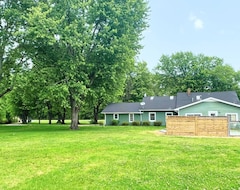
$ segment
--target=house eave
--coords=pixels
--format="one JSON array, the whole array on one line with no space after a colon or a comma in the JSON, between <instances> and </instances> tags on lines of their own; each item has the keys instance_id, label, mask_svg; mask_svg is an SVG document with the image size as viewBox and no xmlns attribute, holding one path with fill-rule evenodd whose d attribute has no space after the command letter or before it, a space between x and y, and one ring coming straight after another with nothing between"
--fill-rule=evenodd
<instances>
[{"instance_id":1,"label":"house eave","mask_svg":"<svg viewBox=\"0 0 240 190\"><path fill-rule=\"evenodd\" d=\"M127 114L132 113L137 114L141 114L141 112L134 112L130 111L128 112L100 112L103 114Z\"/></svg>"},{"instance_id":2,"label":"house eave","mask_svg":"<svg viewBox=\"0 0 240 190\"><path fill-rule=\"evenodd\" d=\"M187 104L187 105L176 108L175 111L177 112L182 109L196 105L200 103L207 102L219 102L229 105L237 107L240 107L240 105L238 104L236 104L222 100L216 98L210 97L196 102L190 103L192 104Z\"/></svg>"},{"instance_id":3,"label":"house eave","mask_svg":"<svg viewBox=\"0 0 240 190\"><path fill-rule=\"evenodd\" d=\"M141 112L145 112L145 111L149 112L154 111L164 112L167 111L165 112L171 111L175 111L175 109L173 108L169 109L140 109Z\"/></svg>"}]
</instances>

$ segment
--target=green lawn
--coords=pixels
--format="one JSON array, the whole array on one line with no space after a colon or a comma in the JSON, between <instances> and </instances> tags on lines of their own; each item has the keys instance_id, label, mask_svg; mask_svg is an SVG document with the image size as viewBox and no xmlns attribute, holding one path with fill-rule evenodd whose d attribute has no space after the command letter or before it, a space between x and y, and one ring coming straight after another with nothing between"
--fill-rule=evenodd
<instances>
[{"instance_id":1,"label":"green lawn","mask_svg":"<svg viewBox=\"0 0 240 190\"><path fill-rule=\"evenodd\" d=\"M61 189L67 190L74 189L98 190L115 189L140 189L144 190L149 189L231 189L240 189L240 138L208 138L176 137L157 134L160 128L154 127L115 127L83 126L77 131L70 131L69 126L55 125L50 126L46 124L39 125L35 124L21 126L0 126L0 190L13 189L19 190L24 189L34 190Z\"/></svg>"}]
</instances>

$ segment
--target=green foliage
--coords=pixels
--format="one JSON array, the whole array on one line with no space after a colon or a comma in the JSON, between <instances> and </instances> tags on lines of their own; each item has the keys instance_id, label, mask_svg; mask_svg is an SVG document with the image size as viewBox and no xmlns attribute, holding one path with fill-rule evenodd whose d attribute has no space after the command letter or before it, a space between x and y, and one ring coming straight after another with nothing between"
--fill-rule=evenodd
<instances>
[{"instance_id":1,"label":"green foliage","mask_svg":"<svg viewBox=\"0 0 240 190\"><path fill-rule=\"evenodd\" d=\"M142 124L144 126L150 126L150 122L148 121L143 121Z\"/></svg>"},{"instance_id":2,"label":"green foliage","mask_svg":"<svg viewBox=\"0 0 240 190\"><path fill-rule=\"evenodd\" d=\"M154 94L154 89L157 87L155 87L154 75L148 70L146 62L139 62L134 65L134 69L130 71L127 75L127 79L125 83L125 87L123 97L123 102L137 102L141 101L145 94L149 96L155 95Z\"/></svg>"},{"instance_id":3,"label":"green foliage","mask_svg":"<svg viewBox=\"0 0 240 190\"><path fill-rule=\"evenodd\" d=\"M129 124L129 122L124 122L123 121L122 126L128 126Z\"/></svg>"},{"instance_id":4,"label":"green foliage","mask_svg":"<svg viewBox=\"0 0 240 190\"><path fill-rule=\"evenodd\" d=\"M12 90L15 85L16 76L20 73L27 69L29 59L26 55L26 52L22 48L21 43L25 37L23 35L19 35L18 32L25 29L26 23L23 19L23 15L25 15L32 3L28 0L16 1L11 0L7 1L0 1L0 15L1 19L0 28L0 98Z\"/></svg>"},{"instance_id":5,"label":"green foliage","mask_svg":"<svg viewBox=\"0 0 240 190\"><path fill-rule=\"evenodd\" d=\"M152 124L154 124L154 126L161 126L162 124L162 122L160 121L156 121Z\"/></svg>"},{"instance_id":6,"label":"green foliage","mask_svg":"<svg viewBox=\"0 0 240 190\"><path fill-rule=\"evenodd\" d=\"M170 56L164 55L161 57L157 66L155 69L156 77L156 81L158 81L158 87L160 87L158 94L163 95L176 95L177 92L185 92L189 87L194 93L199 91L203 92L208 91L223 91L232 90L239 91L238 82L240 81L232 67L228 65L225 65L222 59L215 57L209 57L202 54L196 55L190 52L178 52Z\"/></svg>"},{"instance_id":7,"label":"green foliage","mask_svg":"<svg viewBox=\"0 0 240 190\"><path fill-rule=\"evenodd\" d=\"M104 121L98 121L98 123L101 127L102 126L104 125Z\"/></svg>"},{"instance_id":8,"label":"green foliage","mask_svg":"<svg viewBox=\"0 0 240 190\"><path fill-rule=\"evenodd\" d=\"M116 126L119 124L119 120L112 120L111 125Z\"/></svg>"},{"instance_id":9,"label":"green foliage","mask_svg":"<svg viewBox=\"0 0 240 190\"><path fill-rule=\"evenodd\" d=\"M81 107L87 105L83 102L87 101L90 109L94 110L94 119L96 123L97 116L102 105L106 104L122 93L126 74L132 66L134 58L140 47L139 42L141 38L141 33L146 27L147 10L147 5L144 0L120 1L106 1L102 0L94 1L82 1L74 0L72 1L60 1L56 3L52 1L42 2L36 2L36 5L29 9L29 13L25 17L28 24L25 32L27 45L32 47L29 53L33 61L34 65L37 69L47 69L52 68L54 79L57 84L66 86L69 94L69 102L72 112L72 120L71 129L77 129L77 123L78 113Z\"/></svg>"},{"instance_id":10,"label":"green foliage","mask_svg":"<svg viewBox=\"0 0 240 190\"><path fill-rule=\"evenodd\" d=\"M130 124L133 126L140 126L140 122L138 121L134 121Z\"/></svg>"}]
</instances>

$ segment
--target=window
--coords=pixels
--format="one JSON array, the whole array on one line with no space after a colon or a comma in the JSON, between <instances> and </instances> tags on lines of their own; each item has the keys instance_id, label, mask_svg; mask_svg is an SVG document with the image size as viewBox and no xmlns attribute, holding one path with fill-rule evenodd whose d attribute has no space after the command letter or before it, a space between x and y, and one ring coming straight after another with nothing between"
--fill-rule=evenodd
<instances>
[{"instance_id":1,"label":"window","mask_svg":"<svg viewBox=\"0 0 240 190\"><path fill-rule=\"evenodd\" d=\"M115 120L119 120L119 114L113 114L113 119Z\"/></svg>"},{"instance_id":2,"label":"window","mask_svg":"<svg viewBox=\"0 0 240 190\"><path fill-rule=\"evenodd\" d=\"M239 121L238 120L238 114L236 113L226 113L225 115L229 117L231 122Z\"/></svg>"},{"instance_id":3,"label":"window","mask_svg":"<svg viewBox=\"0 0 240 190\"><path fill-rule=\"evenodd\" d=\"M172 116L173 114L173 112L167 112L166 111L165 116Z\"/></svg>"},{"instance_id":4,"label":"window","mask_svg":"<svg viewBox=\"0 0 240 190\"><path fill-rule=\"evenodd\" d=\"M218 116L218 111L208 111L208 116L213 116L211 117Z\"/></svg>"},{"instance_id":5,"label":"window","mask_svg":"<svg viewBox=\"0 0 240 190\"><path fill-rule=\"evenodd\" d=\"M202 116L202 113L186 113L185 116Z\"/></svg>"},{"instance_id":6,"label":"window","mask_svg":"<svg viewBox=\"0 0 240 190\"><path fill-rule=\"evenodd\" d=\"M156 121L156 112L150 112L149 115L149 121L152 122Z\"/></svg>"},{"instance_id":7,"label":"window","mask_svg":"<svg viewBox=\"0 0 240 190\"><path fill-rule=\"evenodd\" d=\"M134 114L131 114L130 112L129 117L129 122L133 122L134 120Z\"/></svg>"}]
</instances>

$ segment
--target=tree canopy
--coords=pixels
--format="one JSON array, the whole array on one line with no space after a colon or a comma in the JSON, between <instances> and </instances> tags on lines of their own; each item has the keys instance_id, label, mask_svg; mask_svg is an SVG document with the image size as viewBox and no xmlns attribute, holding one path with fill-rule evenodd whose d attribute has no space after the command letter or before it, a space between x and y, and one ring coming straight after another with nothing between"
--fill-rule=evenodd
<instances>
[{"instance_id":1,"label":"tree canopy","mask_svg":"<svg viewBox=\"0 0 240 190\"><path fill-rule=\"evenodd\" d=\"M123 88L124 79L124 75L133 65L134 56L137 54L140 47L139 42L141 38L141 33L147 26L146 20L148 11L147 4L144 0L138 0L124 1L112 0L108 1L100 0L94 1L90 0L86 1L73 0L69 1L53 1L49 0L35 3L37 4L29 9L29 13L24 17L26 21L25 41L23 45L28 53L28 56L32 58L34 68L38 70L47 69L55 76L55 82L66 86L68 90L71 109L72 111L72 117L71 129L78 129L78 113L90 90L94 94L104 94L103 90L107 87L111 88L112 84L119 84L119 88Z\"/></svg>"},{"instance_id":2,"label":"tree canopy","mask_svg":"<svg viewBox=\"0 0 240 190\"><path fill-rule=\"evenodd\" d=\"M196 55L190 52L178 52L170 56L164 55L160 58L159 62L155 69L156 76L158 83L159 89L159 93L162 94L174 95L178 92L185 92L189 87L194 91L202 91L200 92L209 91L220 91L233 90L237 91L239 87L238 85L239 81L237 74L231 66L224 64L224 60L217 57L212 57L206 56L202 54Z\"/></svg>"}]
</instances>

